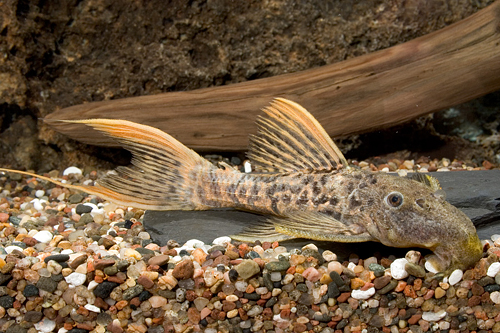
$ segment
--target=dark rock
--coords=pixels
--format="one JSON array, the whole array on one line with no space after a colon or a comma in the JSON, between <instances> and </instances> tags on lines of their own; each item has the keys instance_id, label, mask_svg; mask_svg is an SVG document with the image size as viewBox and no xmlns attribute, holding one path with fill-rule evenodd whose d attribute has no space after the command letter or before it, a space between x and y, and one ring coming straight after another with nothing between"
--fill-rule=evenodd
<instances>
[{"instance_id":1,"label":"dark rock","mask_svg":"<svg viewBox=\"0 0 500 333\"><path fill-rule=\"evenodd\" d=\"M329 274L332 281L338 286L336 287L340 287L344 285L345 285L345 283L344 281L338 273L334 271L333 271Z\"/></svg>"},{"instance_id":2,"label":"dark rock","mask_svg":"<svg viewBox=\"0 0 500 333\"><path fill-rule=\"evenodd\" d=\"M28 321L29 322L35 323L39 322L42 318L43 317L43 313L38 311L27 311L24 316L24 320Z\"/></svg>"},{"instance_id":3,"label":"dark rock","mask_svg":"<svg viewBox=\"0 0 500 333\"><path fill-rule=\"evenodd\" d=\"M45 263L47 263L51 260L53 260L59 263L62 262L64 262L70 259L69 255L65 254L54 254L56 255L51 255L46 257L44 260Z\"/></svg>"},{"instance_id":4,"label":"dark rock","mask_svg":"<svg viewBox=\"0 0 500 333\"><path fill-rule=\"evenodd\" d=\"M68 199L69 203L74 204L79 203L83 200L84 196L83 195L79 193L74 193L76 194L72 194Z\"/></svg>"},{"instance_id":5,"label":"dark rock","mask_svg":"<svg viewBox=\"0 0 500 333\"><path fill-rule=\"evenodd\" d=\"M27 333L28 331L28 329L24 327L23 327L19 324L14 324L10 326L9 326L5 332L8 333Z\"/></svg>"},{"instance_id":6,"label":"dark rock","mask_svg":"<svg viewBox=\"0 0 500 333\"><path fill-rule=\"evenodd\" d=\"M149 291L145 290L141 292L138 297L141 302L148 300L152 295Z\"/></svg>"},{"instance_id":7,"label":"dark rock","mask_svg":"<svg viewBox=\"0 0 500 333\"><path fill-rule=\"evenodd\" d=\"M74 328L66 332L69 333L86 333L90 331L87 330L78 328Z\"/></svg>"},{"instance_id":8,"label":"dark rock","mask_svg":"<svg viewBox=\"0 0 500 333\"><path fill-rule=\"evenodd\" d=\"M77 214L81 215L85 213L90 213L92 211L92 207L88 205L80 204L76 206L75 210Z\"/></svg>"},{"instance_id":9,"label":"dark rock","mask_svg":"<svg viewBox=\"0 0 500 333\"><path fill-rule=\"evenodd\" d=\"M113 289L119 285L118 283L112 282L104 281L98 285L93 291L94 295L103 299L105 299L109 296Z\"/></svg>"},{"instance_id":10,"label":"dark rock","mask_svg":"<svg viewBox=\"0 0 500 333\"><path fill-rule=\"evenodd\" d=\"M123 299L125 300L129 300L139 295L144 289L145 288L141 285L137 285L126 289L123 293Z\"/></svg>"},{"instance_id":11,"label":"dark rock","mask_svg":"<svg viewBox=\"0 0 500 333\"><path fill-rule=\"evenodd\" d=\"M93 217L90 213L87 213L83 214L78 222L79 225L86 225L93 222Z\"/></svg>"},{"instance_id":12,"label":"dark rock","mask_svg":"<svg viewBox=\"0 0 500 333\"><path fill-rule=\"evenodd\" d=\"M104 326L110 323L112 320L111 316L108 313L104 312L103 312L98 314L96 320L97 324Z\"/></svg>"},{"instance_id":13,"label":"dark rock","mask_svg":"<svg viewBox=\"0 0 500 333\"><path fill-rule=\"evenodd\" d=\"M37 296L39 295L39 289L34 285L30 284L26 285L26 286L23 291L23 295L26 297Z\"/></svg>"},{"instance_id":14,"label":"dark rock","mask_svg":"<svg viewBox=\"0 0 500 333\"><path fill-rule=\"evenodd\" d=\"M53 278L47 277L40 277L40 278L36 284L36 288L37 287L40 289L47 291L51 293L55 291L57 287L57 282L52 279Z\"/></svg>"},{"instance_id":15,"label":"dark rock","mask_svg":"<svg viewBox=\"0 0 500 333\"><path fill-rule=\"evenodd\" d=\"M387 284L387 285L377 291L380 294L385 294L389 292L395 288L398 284L398 281L393 279Z\"/></svg>"},{"instance_id":16,"label":"dark rock","mask_svg":"<svg viewBox=\"0 0 500 333\"><path fill-rule=\"evenodd\" d=\"M288 260L280 256L278 261L270 262L265 264L265 268L268 270L272 272L277 271L286 271L290 266L290 264Z\"/></svg>"},{"instance_id":17,"label":"dark rock","mask_svg":"<svg viewBox=\"0 0 500 333\"><path fill-rule=\"evenodd\" d=\"M0 297L0 306L6 309L12 308L13 307L14 299L13 297L6 295Z\"/></svg>"},{"instance_id":18,"label":"dark rock","mask_svg":"<svg viewBox=\"0 0 500 333\"><path fill-rule=\"evenodd\" d=\"M340 294L340 292L336 283L334 282L330 282L328 285L328 287L327 294L329 298L335 298L339 296Z\"/></svg>"},{"instance_id":19,"label":"dark rock","mask_svg":"<svg viewBox=\"0 0 500 333\"><path fill-rule=\"evenodd\" d=\"M0 286L7 284L12 278L12 276L13 275L9 274L0 273Z\"/></svg>"}]
</instances>

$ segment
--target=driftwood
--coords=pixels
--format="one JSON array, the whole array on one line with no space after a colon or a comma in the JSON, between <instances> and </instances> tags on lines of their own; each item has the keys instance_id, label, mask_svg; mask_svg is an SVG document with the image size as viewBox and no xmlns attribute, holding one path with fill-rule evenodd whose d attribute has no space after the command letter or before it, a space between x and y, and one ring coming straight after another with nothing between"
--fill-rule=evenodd
<instances>
[{"instance_id":1,"label":"driftwood","mask_svg":"<svg viewBox=\"0 0 500 333\"><path fill-rule=\"evenodd\" d=\"M93 144L112 145L109 140L82 126L50 121L56 119L114 118L125 119L154 126L172 135L185 144L197 150L244 150L247 146L249 134L256 131L254 121L260 109L265 106L275 97L284 97L300 103L314 115L332 137L400 124L422 115L458 104L500 89L500 0L463 20L433 33L387 49L319 68L231 85L184 92L174 92L151 96L137 97L79 105L55 111L44 119L55 129L75 139Z\"/></svg>"}]
</instances>

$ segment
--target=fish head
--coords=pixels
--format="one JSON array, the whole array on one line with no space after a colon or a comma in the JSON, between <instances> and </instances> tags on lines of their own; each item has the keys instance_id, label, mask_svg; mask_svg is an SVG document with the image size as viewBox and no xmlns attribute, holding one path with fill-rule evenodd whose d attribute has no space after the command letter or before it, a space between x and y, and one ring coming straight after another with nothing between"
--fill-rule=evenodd
<instances>
[{"instance_id":1,"label":"fish head","mask_svg":"<svg viewBox=\"0 0 500 333\"><path fill-rule=\"evenodd\" d=\"M430 186L419 181L402 177L381 174L376 175L378 179L376 187L370 189L371 200L376 208L369 213L371 221L367 228L368 232L385 245L397 247L418 247L430 249L435 253L427 259L437 271L448 273L457 268L465 269L476 263L482 257L483 249L472 221L461 211L445 200L444 192L438 186Z\"/></svg>"}]
</instances>

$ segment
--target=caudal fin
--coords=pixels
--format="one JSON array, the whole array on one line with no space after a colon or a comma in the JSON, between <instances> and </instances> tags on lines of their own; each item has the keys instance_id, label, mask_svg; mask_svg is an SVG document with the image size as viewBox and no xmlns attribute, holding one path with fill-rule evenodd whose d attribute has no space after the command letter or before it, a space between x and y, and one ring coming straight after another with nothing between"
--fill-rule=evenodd
<instances>
[{"instance_id":1,"label":"caudal fin","mask_svg":"<svg viewBox=\"0 0 500 333\"><path fill-rule=\"evenodd\" d=\"M200 205L192 200L197 171L215 168L212 164L165 132L152 127L123 120L101 119L89 119L91 120L65 121L64 122L85 124L113 138L133 155L131 165L126 167L119 167L101 179L93 186L68 185L48 178L24 172L19 172L44 179L65 187L72 188L96 195L119 204L143 209L160 210L186 210L201 209ZM14 170L0 169L0 171L17 172Z\"/></svg>"}]
</instances>

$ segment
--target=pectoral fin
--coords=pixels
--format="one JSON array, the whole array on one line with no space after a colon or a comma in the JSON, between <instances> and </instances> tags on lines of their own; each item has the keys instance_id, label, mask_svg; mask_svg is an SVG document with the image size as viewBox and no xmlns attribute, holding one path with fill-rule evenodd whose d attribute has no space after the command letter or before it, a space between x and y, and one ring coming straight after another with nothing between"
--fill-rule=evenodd
<instances>
[{"instance_id":1,"label":"pectoral fin","mask_svg":"<svg viewBox=\"0 0 500 333\"><path fill-rule=\"evenodd\" d=\"M262 242L265 241L272 242L277 241L281 241L293 239L299 237L295 237L276 231L275 226L271 223L266 220L250 227L246 228L242 232L235 235L231 235L230 237L236 240L246 242L254 242L258 240Z\"/></svg>"},{"instance_id":2,"label":"pectoral fin","mask_svg":"<svg viewBox=\"0 0 500 333\"><path fill-rule=\"evenodd\" d=\"M241 234L232 236L234 239L246 241L251 240L279 241L297 238L302 238L323 241L350 243L372 241L376 240L366 231L364 227L358 224L347 225L333 218L332 216L316 212L297 212L285 217L271 217L266 220L267 224L248 228Z\"/></svg>"}]
</instances>

